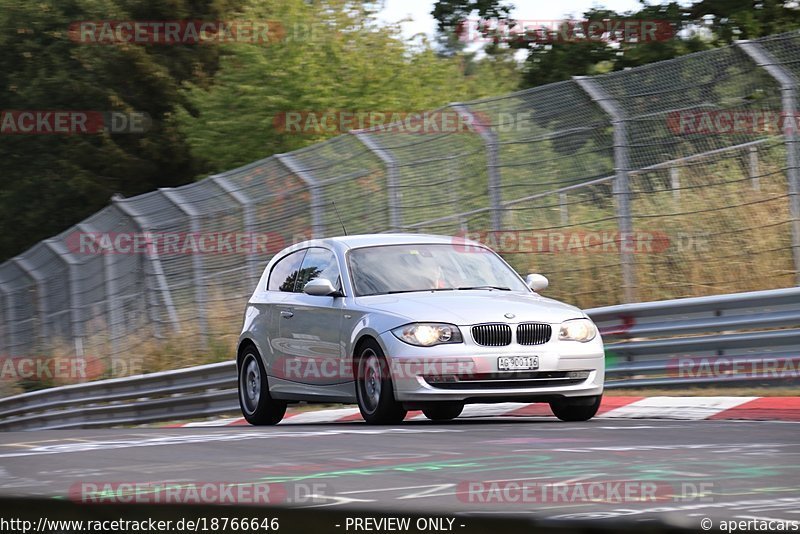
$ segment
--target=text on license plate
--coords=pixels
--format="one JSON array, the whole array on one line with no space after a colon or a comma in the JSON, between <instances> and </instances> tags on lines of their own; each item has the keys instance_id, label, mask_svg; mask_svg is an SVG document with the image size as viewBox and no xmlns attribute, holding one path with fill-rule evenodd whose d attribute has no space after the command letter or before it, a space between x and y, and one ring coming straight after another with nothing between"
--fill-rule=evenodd
<instances>
[{"instance_id":1,"label":"text on license plate","mask_svg":"<svg viewBox=\"0 0 800 534\"><path fill-rule=\"evenodd\" d=\"M539 368L539 356L504 356L502 357L498 357L498 370L534 370Z\"/></svg>"}]
</instances>

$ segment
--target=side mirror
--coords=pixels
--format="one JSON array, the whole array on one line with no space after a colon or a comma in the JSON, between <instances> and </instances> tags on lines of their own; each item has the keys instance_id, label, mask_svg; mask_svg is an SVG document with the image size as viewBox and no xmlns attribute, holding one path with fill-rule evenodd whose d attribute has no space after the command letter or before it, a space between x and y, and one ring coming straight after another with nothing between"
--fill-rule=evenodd
<instances>
[{"instance_id":1,"label":"side mirror","mask_svg":"<svg viewBox=\"0 0 800 534\"><path fill-rule=\"evenodd\" d=\"M310 281L305 285L303 290L306 294L314 296L327 296L334 297L341 296L341 293L335 289L331 281L323 278L317 278Z\"/></svg>"},{"instance_id":2,"label":"side mirror","mask_svg":"<svg viewBox=\"0 0 800 534\"><path fill-rule=\"evenodd\" d=\"M549 280L544 276L540 274L529 274L526 278L526 282L529 288L536 292L541 291L545 289L549 286Z\"/></svg>"}]
</instances>

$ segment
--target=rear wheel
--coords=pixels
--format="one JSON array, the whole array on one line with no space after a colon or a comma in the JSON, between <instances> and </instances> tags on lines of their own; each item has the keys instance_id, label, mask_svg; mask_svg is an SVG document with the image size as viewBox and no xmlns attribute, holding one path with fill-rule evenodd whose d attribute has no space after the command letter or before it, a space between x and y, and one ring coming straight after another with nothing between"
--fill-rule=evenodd
<instances>
[{"instance_id":1,"label":"rear wheel","mask_svg":"<svg viewBox=\"0 0 800 534\"><path fill-rule=\"evenodd\" d=\"M464 406L462 403L439 402L422 409L423 414L429 419L433 421L447 421L457 418L462 413Z\"/></svg>"},{"instance_id":2,"label":"rear wheel","mask_svg":"<svg viewBox=\"0 0 800 534\"><path fill-rule=\"evenodd\" d=\"M260 357L255 348L251 346L246 349L239 368L239 378L238 383L240 407L245 418L251 425L274 425L281 421L286 411L288 405L284 402L275 400L270 396L266 374Z\"/></svg>"},{"instance_id":3,"label":"rear wheel","mask_svg":"<svg viewBox=\"0 0 800 534\"><path fill-rule=\"evenodd\" d=\"M393 386L386 360L378 343L373 340L367 340L361 345L357 356L356 369L356 389L358 406L362 416L368 424L394 424L402 422L408 412L395 400Z\"/></svg>"},{"instance_id":4,"label":"rear wheel","mask_svg":"<svg viewBox=\"0 0 800 534\"><path fill-rule=\"evenodd\" d=\"M602 400L602 395L597 396L565 398L550 402L551 409L556 417L562 421L573 422L587 421L596 415Z\"/></svg>"}]
</instances>

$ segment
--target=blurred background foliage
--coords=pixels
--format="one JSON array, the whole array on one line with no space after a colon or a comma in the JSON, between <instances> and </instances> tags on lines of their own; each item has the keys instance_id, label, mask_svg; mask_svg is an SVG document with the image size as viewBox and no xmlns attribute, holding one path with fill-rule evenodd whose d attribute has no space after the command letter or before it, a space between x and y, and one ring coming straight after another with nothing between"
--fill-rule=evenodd
<instances>
[{"instance_id":1,"label":"blurred background foliage","mask_svg":"<svg viewBox=\"0 0 800 534\"><path fill-rule=\"evenodd\" d=\"M6 259L84 219L106 205L113 193L131 196L162 187L173 187L277 153L290 151L321 141L326 135L294 135L275 128L276 118L286 111L424 111L452 102L499 94L583 75L617 70L800 27L800 12L795 1L763 0L711 0L645 4L635 13L616 13L597 7L584 14L584 18L626 17L668 20L675 25L678 37L665 42L626 44L595 42L554 43L506 42L487 31L488 43L476 48L458 39L456 30L467 18L511 18L511 4L494 0L439 0L431 5L439 28L435 39L403 37L399 25L378 22L379 2L349 0L0 0L0 110L87 110L149 113L153 123L145 135L0 135L0 228L0 260ZM286 32L285 38L268 45L239 43L216 46L115 44L106 46L76 43L68 34L70 22L85 20L278 20Z\"/></svg>"}]
</instances>

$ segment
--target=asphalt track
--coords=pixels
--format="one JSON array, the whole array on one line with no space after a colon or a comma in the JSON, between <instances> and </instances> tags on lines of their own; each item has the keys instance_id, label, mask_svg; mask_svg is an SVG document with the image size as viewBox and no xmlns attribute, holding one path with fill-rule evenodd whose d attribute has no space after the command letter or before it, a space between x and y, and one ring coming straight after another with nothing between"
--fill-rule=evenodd
<instances>
[{"instance_id":1,"label":"asphalt track","mask_svg":"<svg viewBox=\"0 0 800 534\"><path fill-rule=\"evenodd\" d=\"M657 515L699 522L701 518L767 518L800 520L800 423L778 422L625 420L595 420L574 425L543 417L468 419L444 424L413 420L397 426L373 427L357 422L342 424L308 424L277 427L153 428L0 433L0 493L9 496L75 497L75 488L93 484L136 482L271 484L273 502L294 507L346 507L411 513L534 514L543 518L647 518ZM584 496L590 488L610 488L617 482L658 489L643 500L634 493L620 499L614 492ZM535 491L523 492L518 483L567 486L570 490L559 495L546 494L541 486Z\"/></svg>"}]
</instances>

